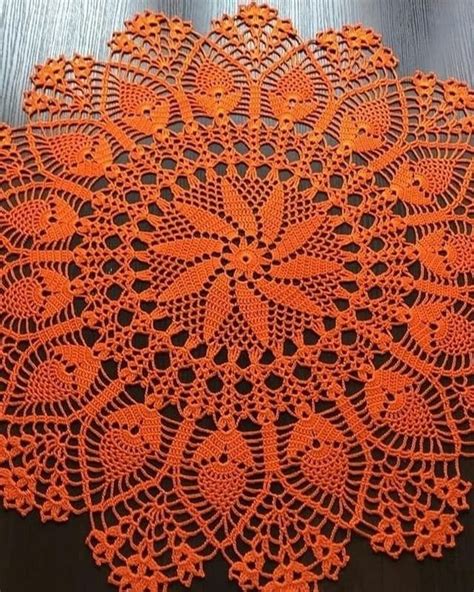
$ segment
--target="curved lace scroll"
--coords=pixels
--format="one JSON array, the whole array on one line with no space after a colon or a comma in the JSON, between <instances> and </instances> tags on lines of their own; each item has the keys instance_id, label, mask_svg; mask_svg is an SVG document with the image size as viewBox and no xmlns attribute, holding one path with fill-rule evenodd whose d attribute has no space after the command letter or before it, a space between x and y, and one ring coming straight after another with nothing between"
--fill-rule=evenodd
<instances>
[{"instance_id":1,"label":"curved lace scroll","mask_svg":"<svg viewBox=\"0 0 474 592\"><path fill-rule=\"evenodd\" d=\"M322 578L335 579L349 559L345 548L353 531L367 537L375 550L397 557L404 551L437 557L454 544L469 485L460 478L459 458L472 452L474 392L468 381L472 365L474 326L470 280L474 262L472 170L473 93L462 83L419 72L402 80L395 75L396 59L375 32L358 25L319 34L314 41L303 42L273 8L251 4L217 21L203 38L181 20L147 12L137 16L112 37L110 59L102 63L82 57L52 59L37 68L23 106L31 119L24 128L0 130L1 381L0 488L4 505L25 514L37 507L43 520L66 521L70 515L88 511L92 527L88 541L97 562L110 566L110 579L122 592L156 592L203 575L204 562L219 552L230 562L229 576L245 591L314 592Z\"/></svg>"}]
</instances>

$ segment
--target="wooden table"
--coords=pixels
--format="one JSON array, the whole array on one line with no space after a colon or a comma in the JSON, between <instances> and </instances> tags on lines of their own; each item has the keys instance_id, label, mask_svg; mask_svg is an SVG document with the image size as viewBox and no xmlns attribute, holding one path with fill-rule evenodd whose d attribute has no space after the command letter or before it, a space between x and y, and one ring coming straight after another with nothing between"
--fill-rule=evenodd
<instances>
[{"instance_id":1,"label":"wooden table","mask_svg":"<svg viewBox=\"0 0 474 592\"><path fill-rule=\"evenodd\" d=\"M211 20L224 12L235 13L238 2L231 0L18 0L0 0L0 28L1 34L0 73L1 88L0 119L12 125L20 125L26 121L21 109L21 99L34 65L61 54L89 54L101 59L107 56L107 41L124 20L145 9L158 10L193 21L198 32L206 32ZM290 17L302 37L309 38L321 30L358 22L372 27L383 34L385 44L391 47L400 60L399 73L406 76L415 70L434 71L442 78L455 77L473 83L473 44L474 0L272 0L283 17ZM0 592L103 592L116 590L107 583L107 568L96 568L84 542L89 530L87 516L75 518L63 525L41 524L36 513L24 519L14 512L0 511ZM466 530L458 537L456 549L445 551L443 561L429 559L419 563L410 555L404 555L398 562L372 552L367 541L355 537L349 549L351 561L337 583L325 582L320 585L323 592L470 592L474 589L474 516L472 512L461 517ZM227 581L227 566L217 559L207 565L207 580L193 583L192 591L214 592L237 591L237 586ZM465 477L474 475L474 465L465 463Z\"/></svg>"}]
</instances>

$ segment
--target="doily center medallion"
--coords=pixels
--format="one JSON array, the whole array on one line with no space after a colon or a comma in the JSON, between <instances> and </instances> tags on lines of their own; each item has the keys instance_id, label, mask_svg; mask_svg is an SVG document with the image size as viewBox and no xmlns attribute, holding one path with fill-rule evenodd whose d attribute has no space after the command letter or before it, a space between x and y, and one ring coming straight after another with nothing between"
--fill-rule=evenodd
<instances>
[{"instance_id":1,"label":"doily center medallion","mask_svg":"<svg viewBox=\"0 0 474 592\"><path fill-rule=\"evenodd\" d=\"M65 521L73 513L89 512L92 528L88 541L96 561L110 566L110 580L123 592L158 592L203 576L205 562L221 551L230 564L229 576L248 592L311 592L323 578L335 579L349 559L345 547L353 531L367 537L374 549L398 557L403 550L438 557L462 529L456 515L465 508L469 485L459 477L459 457L470 454L474 402L469 381L473 354L472 279L472 92L465 84L420 73L398 80L395 57L374 32L358 25L319 34L315 41L301 42L289 21L280 19L273 8L249 4L234 17L223 16L203 38L181 20L147 12L134 18L112 39L110 59L103 63L81 57L52 59L37 68L24 104L31 121L23 128L0 128L1 379L0 490L5 506L25 514L37 507L43 520Z\"/></svg>"}]
</instances>

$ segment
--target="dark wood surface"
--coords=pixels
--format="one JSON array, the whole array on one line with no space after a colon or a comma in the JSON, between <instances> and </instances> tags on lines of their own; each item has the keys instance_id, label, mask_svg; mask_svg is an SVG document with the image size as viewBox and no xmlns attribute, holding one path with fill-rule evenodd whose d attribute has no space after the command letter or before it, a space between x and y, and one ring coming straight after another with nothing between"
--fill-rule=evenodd
<instances>
[{"instance_id":1,"label":"dark wood surface","mask_svg":"<svg viewBox=\"0 0 474 592\"><path fill-rule=\"evenodd\" d=\"M158 10L193 21L197 31L206 32L211 20L224 12L235 13L238 2L232 0L0 0L0 120L19 126L26 120L21 108L21 99L34 65L61 54L70 55L77 53L103 58L107 55L107 41L124 20L145 9ZM311 37L320 30L360 21L382 33L385 43L391 47L400 59L399 73L405 76L417 69L436 72L442 78L454 77L472 83L474 0L272 0L283 17L290 17L303 38ZM107 570L96 567L84 542L88 532L88 521L85 516L72 519L65 525L41 524L37 515L31 515L24 519L15 513L2 511L0 515L0 592L112 592L115 588L107 584ZM356 537L350 547L351 561L337 583L326 582L321 585L322 592L472 592L474 588L474 513L462 515L465 531L458 537L456 549L447 551L441 561L429 559L419 563L409 554L396 561L371 552L368 542ZM194 583L191 591L212 592L236 591L238 587L228 582L224 562L217 560L207 565L207 580ZM473 462L465 465L464 475L473 478Z\"/></svg>"}]
</instances>

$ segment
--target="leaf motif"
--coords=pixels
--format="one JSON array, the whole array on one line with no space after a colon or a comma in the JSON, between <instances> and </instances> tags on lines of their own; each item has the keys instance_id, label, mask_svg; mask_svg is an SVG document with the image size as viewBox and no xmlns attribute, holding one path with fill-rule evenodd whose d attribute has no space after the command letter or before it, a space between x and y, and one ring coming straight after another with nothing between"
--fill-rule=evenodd
<instances>
[{"instance_id":1,"label":"leaf motif","mask_svg":"<svg viewBox=\"0 0 474 592\"><path fill-rule=\"evenodd\" d=\"M270 299L291 309L314 315L322 316L321 309L297 287L292 285L287 285L274 282L263 279L257 281L257 288Z\"/></svg>"},{"instance_id":2,"label":"leaf motif","mask_svg":"<svg viewBox=\"0 0 474 592\"><path fill-rule=\"evenodd\" d=\"M283 188L281 184L278 184L274 189L261 209L261 216L263 228L263 234L267 241L271 242L276 239L280 230L283 218L284 196Z\"/></svg>"},{"instance_id":3,"label":"leaf motif","mask_svg":"<svg viewBox=\"0 0 474 592\"><path fill-rule=\"evenodd\" d=\"M191 294L198 292L214 271L218 263L216 259L210 259L197 264L180 274L177 278L171 285L158 295L157 302L164 302L172 300Z\"/></svg>"},{"instance_id":4,"label":"leaf motif","mask_svg":"<svg viewBox=\"0 0 474 592\"><path fill-rule=\"evenodd\" d=\"M176 208L198 231L205 232L216 233L225 236L231 236L235 234L235 230L230 225L217 215L187 203L176 203Z\"/></svg>"},{"instance_id":5,"label":"leaf motif","mask_svg":"<svg viewBox=\"0 0 474 592\"><path fill-rule=\"evenodd\" d=\"M246 284L238 283L236 287L236 294L238 303L241 311L248 324L260 341L265 344L268 342L268 304L261 300L252 290L248 288Z\"/></svg>"},{"instance_id":6,"label":"leaf motif","mask_svg":"<svg viewBox=\"0 0 474 592\"><path fill-rule=\"evenodd\" d=\"M220 251L222 247L222 244L219 240L203 238L198 238L194 239L179 239L169 242L156 245L153 249L154 252L159 254L166 255L179 259L186 260L192 260L198 256L215 251Z\"/></svg>"},{"instance_id":7,"label":"leaf motif","mask_svg":"<svg viewBox=\"0 0 474 592\"><path fill-rule=\"evenodd\" d=\"M299 255L295 259L273 266L270 272L273 277L280 278L308 278L313 276L332 272L341 269L341 267L339 263L315 257L303 255Z\"/></svg>"},{"instance_id":8,"label":"leaf motif","mask_svg":"<svg viewBox=\"0 0 474 592\"><path fill-rule=\"evenodd\" d=\"M207 299L206 310L204 324L204 337L206 340L210 339L230 312L231 308L229 289L229 281L226 275L221 273L213 283L209 291Z\"/></svg>"},{"instance_id":9,"label":"leaf motif","mask_svg":"<svg viewBox=\"0 0 474 592\"><path fill-rule=\"evenodd\" d=\"M254 236L257 231L257 224L251 208L228 181L224 179L221 184L224 202L224 207L226 214L232 217L247 234Z\"/></svg>"},{"instance_id":10,"label":"leaf motif","mask_svg":"<svg viewBox=\"0 0 474 592\"><path fill-rule=\"evenodd\" d=\"M321 225L323 220L319 214L301 222L290 226L286 231L281 240L276 247L273 254L275 260L279 260L289 255L305 244L308 239L312 236L317 227Z\"/></svg>"}]
</instances>

